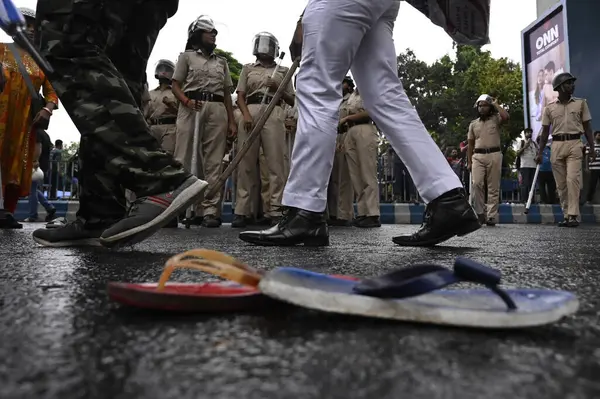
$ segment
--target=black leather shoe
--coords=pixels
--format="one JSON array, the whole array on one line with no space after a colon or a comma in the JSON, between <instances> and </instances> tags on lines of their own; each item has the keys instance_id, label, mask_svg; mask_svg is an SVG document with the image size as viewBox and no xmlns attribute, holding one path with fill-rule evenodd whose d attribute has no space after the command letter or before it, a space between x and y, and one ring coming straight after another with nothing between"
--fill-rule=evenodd
<instances>
[{"instance_id":1,"label":"black leather shoe","mask_svg":"<svg viewBox=\"0 0 600 399\"><path fill-rule=\"evenodd\" d=\"M218 218L214 215L205 215L203 219L201 226L207 228L217 228L221 226L222 222L220 218Z\"/></svg>"},{"instance_id":2,"label":"black leather shoe","mask_svg":"<svg viewBox=\"0 0 600 399\"><path fill-rule=\"evenodd\" d=\"M231 224L232 229L233 228L245 228L247 225L247 220L245 216L235 214Z\"/></svg>"},{"instance_id":3,"label":"black leather shoe","mask_svg":"<svg viewBox=\"0 0 600 399\"><path fill-rule=\"evenodd\" d=\"M23 225L17 221L17 220L13 215L13 214L3 209L0 209L0 229L22 229Z\"/></svg>"},{"instance_id":4,"label":"black leather shoe","mask_svg":"<svg viewBox=\"0 0 600 399\"><path fill-rule=\"evenodd\" d=\"M360 216L353 221L353 226L361 228L376 228L381 227L381 224L379 216Z\"/></svg>"},{"instance_id":5,"label":"black leather shoe","mask_svg":"<svg viewBox=\"0 0 600 399\"><path fill-rule=\"evenodd\" d=\"M579 223L576 217L574 216L568 216L568 217L563 220L563 221L558 223L558 226L561 227L578 227L579 225Z\"/></svg>"},{"instance_id":6,"label":"black leather shoe","mask_svg":"<svg viewBox=\"0 0 600 399\"><path fill-rule=\"evenodd\" d=\"M463 189L454 189L437 198L427 205L424 215L424 219L423 223L418 231L412 235L394 237L393 242L402 246L433 246L449 239L455 236L463 236L468 234L481 228L481 224L476 213L470 205Z\"/></svg>"},{"instance_id":7,"label":"black leather shoe","mask_svg":"<svg viewBox=\"0 0 600 399\"><path fill-rule=\"evenodd\" d=\"M284 215L279 223L269 229L260 231L247 231L239 233L239 238L244 241L250 243L263 246L292 246L302 244L306 246L328 246L329 242L328 227L323 213L317 213L295 208L290 208L284 212Z\"/></svg>"},{"instance_id":8,"label":"black leather shoe","mask_svg":"<svg viewBox=\"0 0 600 399\"><path fill-rule=\"evenodd\" d=\"M343 219L339 219L336 217L331 217L327 222L328 225L330 226L334 226L347 227L352 225L351 221Z\"/></svg>"}]
</instances>

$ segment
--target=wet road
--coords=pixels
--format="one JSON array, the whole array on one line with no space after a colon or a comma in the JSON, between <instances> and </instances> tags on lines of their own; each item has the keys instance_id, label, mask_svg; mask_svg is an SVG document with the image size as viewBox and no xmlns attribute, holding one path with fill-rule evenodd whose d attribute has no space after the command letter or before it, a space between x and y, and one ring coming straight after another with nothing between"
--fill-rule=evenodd
<instances>
[{"instance_id":1,"label":"wet road","mask_svg":"<svg viewBox=\"0 0 600 399\"><path fill-rule=\"evenodd\" d=\"M412 231L418 226L390 226L368 231L349 228L333 228L331 248L261 248L249 246L237 240L237 232L226 226L218 230L165 230L133 249L114 252L103 249L54 249L37 247L29 237L35 226L30 224L22 231L0 231L0 398L195 398L393 399L550 398L570 399L600 397L600 304L598 285L600 281L600 226L582 226L578 229L561 229L551 226L511 225L483 229L468 237L453 240L435 249L409 249L393 246L390 236ZM577 292L581 303L579 314L552 326L518 331L478 331L333 316L302 310L266 315L185 316L159 315L125 309L109 301L104 290L106 281L157 281L165 260L172 254L199 247L221 250L262 269L291 265L324 272L365 276L382 273L400 266L429 260L450 266L455 255L465 255L501 269L506 286L558 288ZM176 272L175 280L191 281L209 277L199 272Z\"/></svg>"}]
</instances>

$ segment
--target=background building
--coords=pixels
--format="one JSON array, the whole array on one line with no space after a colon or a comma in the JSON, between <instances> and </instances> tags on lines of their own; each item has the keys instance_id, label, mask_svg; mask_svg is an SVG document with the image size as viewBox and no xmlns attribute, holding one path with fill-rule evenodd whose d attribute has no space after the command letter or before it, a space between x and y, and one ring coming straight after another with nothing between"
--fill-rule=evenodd
<instances>
[{"instance_id":1,"label":"background building","mask_svg":"<svg viewBox=\"0 0 600 399\"><path fill-rule=\"evenodd\" d=\"M537 8L537 16L538 18L543 14L551 7L558 3L560 1L558 0L536 0Z\"/></svg>"}]
</instances>

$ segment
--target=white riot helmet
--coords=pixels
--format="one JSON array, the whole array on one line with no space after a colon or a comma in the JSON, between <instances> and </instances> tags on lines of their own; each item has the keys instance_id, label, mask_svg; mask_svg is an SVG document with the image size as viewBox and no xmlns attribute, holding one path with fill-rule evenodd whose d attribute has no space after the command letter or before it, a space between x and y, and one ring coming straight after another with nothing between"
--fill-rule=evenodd
<instances>
[{"instance_id":1,"label":"white riot helmet","mask_svg":"<svg viewBox=\"0 0 600 399\"><path fill-rule=\"evenodd\" d=\"M155 69L155 77L158 81L161 77L167 79L171 82L174 72L175 68L175 64L171 61L166 59L162 59L157 62Z\"/></svg>"},{"instance_id":2,"label":"white riot helmet","mask_svg":"<svg viewBox=\"0 0 600 399\"><path fill-rule=\"evenodd\" d=\"M485 102L490 105L492 105L492 98L490 95L486 94L481 94L483 95L480 95L474 105L474 108L477 108L480 102Z\"/></svg>"},{"instance_id":3,"label":"white riot helmet","mask_svg":"<svg viewBox=\"0 0 600 399\"><path fill-rule=\"evenodd\" d=\"M267 32L261 32L254 36L253 43L253 55L256 56L260 54L269 56L275 59L279 56L279 45L278 41L275 36Z\"/></svg>"},{"instance_id":4,"label":"white riot helmet","mask_svg":"<svg viewBox=\"0 0 600 399\"><path fill-rule=\"evenodd\" d=\"M191 23L188 29L188 37L190 37L197 32L213 32L218 35L218 32L215 27L213 20L209 16L205 15L200 15L195 21Z\"/></svg>"},{"instance_id":5,"label":"white riot helmet","mask_svg":"<svg viewBox=\"0 0 600 399\"><path fill-rule=\"evenodd\" d=\"M26 7L20 7L19 10L23 16L27 19L27 18L34 19L35 21L36 15L36 14L34 10Z\"/></svg>"}]
</instances>

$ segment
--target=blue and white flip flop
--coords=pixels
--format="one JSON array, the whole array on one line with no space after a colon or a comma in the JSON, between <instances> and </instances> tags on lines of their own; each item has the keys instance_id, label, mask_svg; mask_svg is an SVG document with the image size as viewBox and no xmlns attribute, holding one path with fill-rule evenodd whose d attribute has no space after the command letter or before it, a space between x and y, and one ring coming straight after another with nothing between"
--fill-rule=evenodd
<instances>
[{"instance_id":1,"label":"blue and white flip flop","mask_svg":"<svg viewBox=\"0 0 600 399\"><path fill-rule=\"evenodd\" d=\"M503 289L499 288L501 272L460 256L455 262L453 270L437 265L417 265L374 278L355 281L289 267L278 268L265 274L258 285L262 293L276 299L307 308L328 312L423 323L481 328L522 328L550 324L576 312L580 306L575 294L564 291L541 289ZM487 289L463 289L449 290L441 288L460 282L468 282L482 284Z\"/></svg>"}]
</instances>

